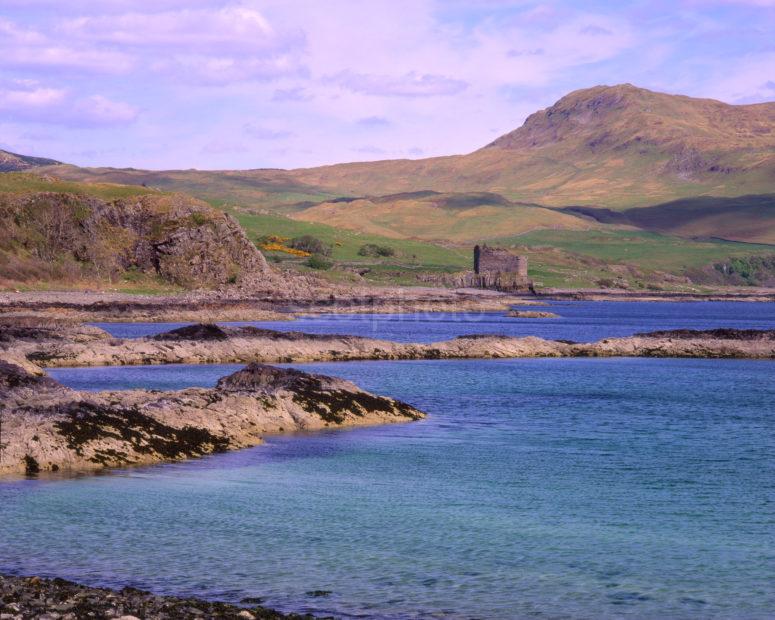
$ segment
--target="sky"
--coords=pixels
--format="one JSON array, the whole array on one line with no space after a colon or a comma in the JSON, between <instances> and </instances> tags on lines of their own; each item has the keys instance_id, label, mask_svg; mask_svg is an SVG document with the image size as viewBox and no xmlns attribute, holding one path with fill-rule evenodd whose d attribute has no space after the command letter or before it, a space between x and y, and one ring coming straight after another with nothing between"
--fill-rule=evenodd
<instances>
[{"instance_id":1,"label":"sky","mask_svg":"<svg viewBox=\"0 0 775 620\"><path fill-rule=\"evenodd\" d=\"M519 126L530 113L546 107L570 91L600 84L630 83L655 90L738 103L775 101L775 0L647 0L641 1L417 0L0 0L0 148L81 165L169 169L295 168L349 161L424 157L471 152Z\"/></svg>"}]
</instances>

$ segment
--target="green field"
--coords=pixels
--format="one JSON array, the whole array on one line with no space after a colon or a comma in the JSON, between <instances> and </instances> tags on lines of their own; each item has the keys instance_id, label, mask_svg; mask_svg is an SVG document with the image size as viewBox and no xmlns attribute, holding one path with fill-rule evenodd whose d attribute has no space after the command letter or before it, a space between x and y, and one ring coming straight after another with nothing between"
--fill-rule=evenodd
<instances>
[{"instance_id":1,"label":"green field","mask_svg":"<svg viewBox=\"0 0 775 620\"><path fill-rule=\"evenodd\" d=\"M497 243L502 245L537 246L550 246L571 252L590 256L607 262L635 264L645 269L658 269L677 273L688 268L698 267L728 258L775 253L775 245L741 243L728 241L694 241L656 233L629 230L591 231L563 231L541 230L514 237L497 239Z\"/></svg>"},{"instance_id":2,"label":"green field","mask_svg":"<svg viewBox=\"0 0 775 620\"><path fill-rule=\"evenodd\" d=\"M642 231L612 229L608 230L578 231L544 230L491 241L493 245L518 248L530 257L530 276L544 286L571 288L596 286L600 280L622 279L637 287L656 285L671 289L683 287L675 283L666 282L659 272L681 276L688 272L733 258L775 254L775 246L724 241L694 241L672 236Z\"/></svg>"},{"instance_id":3,"label":"green field","mask_svg":"<svg viewBox=\"0 0 775 620\"><path fill-rule=\"evenodd\" d=\"M245 230L251 240L257 241L266 234L292 238L310 234L332 247L331 260L349 266L367 266L373 270L367 277L371 279L393 279L390 273L399 270L407 271L411 281L414 273L422 271L457 271L470 268L472 259L471 248L446 247L426 242L403 239L393 239L374 235L339 229L323 224L298 221L281 216L247 213L243 211L229 210ZM374 244L392 247L397 254L392 257L378 258L359 256L358 251L365 244ZM300 261L282 253L267 253L278 259Z\"/></svg>"}]
</instances>

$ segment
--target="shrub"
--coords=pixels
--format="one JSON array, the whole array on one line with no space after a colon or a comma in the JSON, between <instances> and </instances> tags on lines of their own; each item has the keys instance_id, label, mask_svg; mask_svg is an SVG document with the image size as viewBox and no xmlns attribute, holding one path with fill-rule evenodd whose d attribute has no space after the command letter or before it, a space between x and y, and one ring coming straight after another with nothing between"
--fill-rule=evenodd
<instances>
[{"instance_id":1,"label":"shrub","mask_svg":"<svg viewBox=\"0 0 775 620\"><path fill-rule=\"evenodd\" d=\"M316 254L309 257L305 263L308 267L319 270L327 270L334 266L332 262L327 260L319 255Z\"/></svg>"},{"instance_id":2,"label":"shrub","mask_svg":"<svg viewBox=\"0 0 775 620\"><path fill-rule=\"evenodd\" d=\"M194 227L198 227L203 225L208 222L208 218L206 214L200 212L196 212L191 213L190 218L191 223Z\"/></svg>"},{"instance_id":3,"label":"shrub","mask_svg":"<svg viewBox=\"0 0 775 620\"><path fill-rule=\"evenodd\" d=\"M331 254L331 246L325 243L316 237L309 235L305 235L291 239L288 245L291 248L309 253L314 255L327 256Z\"/></svg>"},{"instance_id":4,"label":"shrub","mask_svg":"<svg viewBox=\"0 0 775 620\"><path fill-rule=\"evenodd\" d=\"M358 253L360 256L375 257L390 257L395 255L395 251L393 247L369 243L370 244L365 244L359 249Z\"/></svg>"}]
</instances>

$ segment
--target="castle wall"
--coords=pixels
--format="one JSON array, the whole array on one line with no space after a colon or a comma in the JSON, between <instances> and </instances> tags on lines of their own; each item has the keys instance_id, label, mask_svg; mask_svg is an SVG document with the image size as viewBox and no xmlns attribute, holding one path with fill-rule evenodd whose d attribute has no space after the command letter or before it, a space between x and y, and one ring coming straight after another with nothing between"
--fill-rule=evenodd
<instances>
[{"instance_id":1,"label":"castle wall","mask_svg":"<svg viewBox=\"0 0 775 620\"><path fill-rule=\"evenodd\" d=\"M521 277L527 277L528 273L528 266L527 257L516 255L505 249L497 248L492 248L485 245L481 246L477 245L474 249L474 273L478 275L493 274L514 274Z\"/></svg>"}]
</instances>

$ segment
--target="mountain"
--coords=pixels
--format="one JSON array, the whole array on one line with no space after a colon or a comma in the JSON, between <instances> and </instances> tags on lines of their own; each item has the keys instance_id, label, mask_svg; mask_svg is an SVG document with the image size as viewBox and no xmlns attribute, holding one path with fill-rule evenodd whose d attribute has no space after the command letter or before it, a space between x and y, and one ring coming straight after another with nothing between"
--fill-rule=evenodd
<instances>
[{"instance_id":1,"label":"mountain","mask_svg":"<svg viewBox=\"0 0 775 620\"><path fill-rule=\"evenodd\" d=\"M52 159L26 156L2 150L0 150L0 172L7 172L22 171L37 167L59 165L62 163Z\"/></svg>"},{"instance_id":2,"label":"mountain","mask_svg":"<svg viewBox=\"0 0 775 620\"><path fill-rule=\"evenodd\" d=\"M672 205L659 210L657 220L669 219L668 211L680 208L683 225L672 230L675 234L772 242L772 235L761 231L775 229L773 208L741 209L733 237L728 235L729 218L705 216L727 208L724 199L753 195L768 196L775 192L775 103L732 105L713 100L659 93L626 84L588 88L570 93L551 106L531 115L521 126L471 154L424 159L362 162L293 170L198 171L194 170L152 171L48 165L38 169L62 179L144 185L169 191L182 191L217 204L227 203L258 208L304 220L319 221L395 236L469 241L504 226L510 235L538 228L573 229L594 227L594 218L579 218L579 212L538 211L538 207L584 207L622 211L703 197L697 208ZM438 209L439 199L407 200L399 197L429 191L456 197L498 196L496 202L464 213L457 209ZM618 224L670 232L651 216L623 219Z\"/></svg>"},{"instance_id":3,"label":"mountain","mask_svg":"<svg viewBox=\"0 0 775 620\"><path fill-rule=\"evenodd\" d=\"M292 172L294 179L323 190L360 194L381 194L428 189L439 191L491 191L513 199L550 206L592 205L618 209L647 205L695 195L733 196L749 193L768 193L775 189L775 103L735 106L716 101L658 93L628 85L595 87L570 93L552 106L530 116L521 127L469 155L426 159L346 164Z\"/></svg>"}]
</instances>

